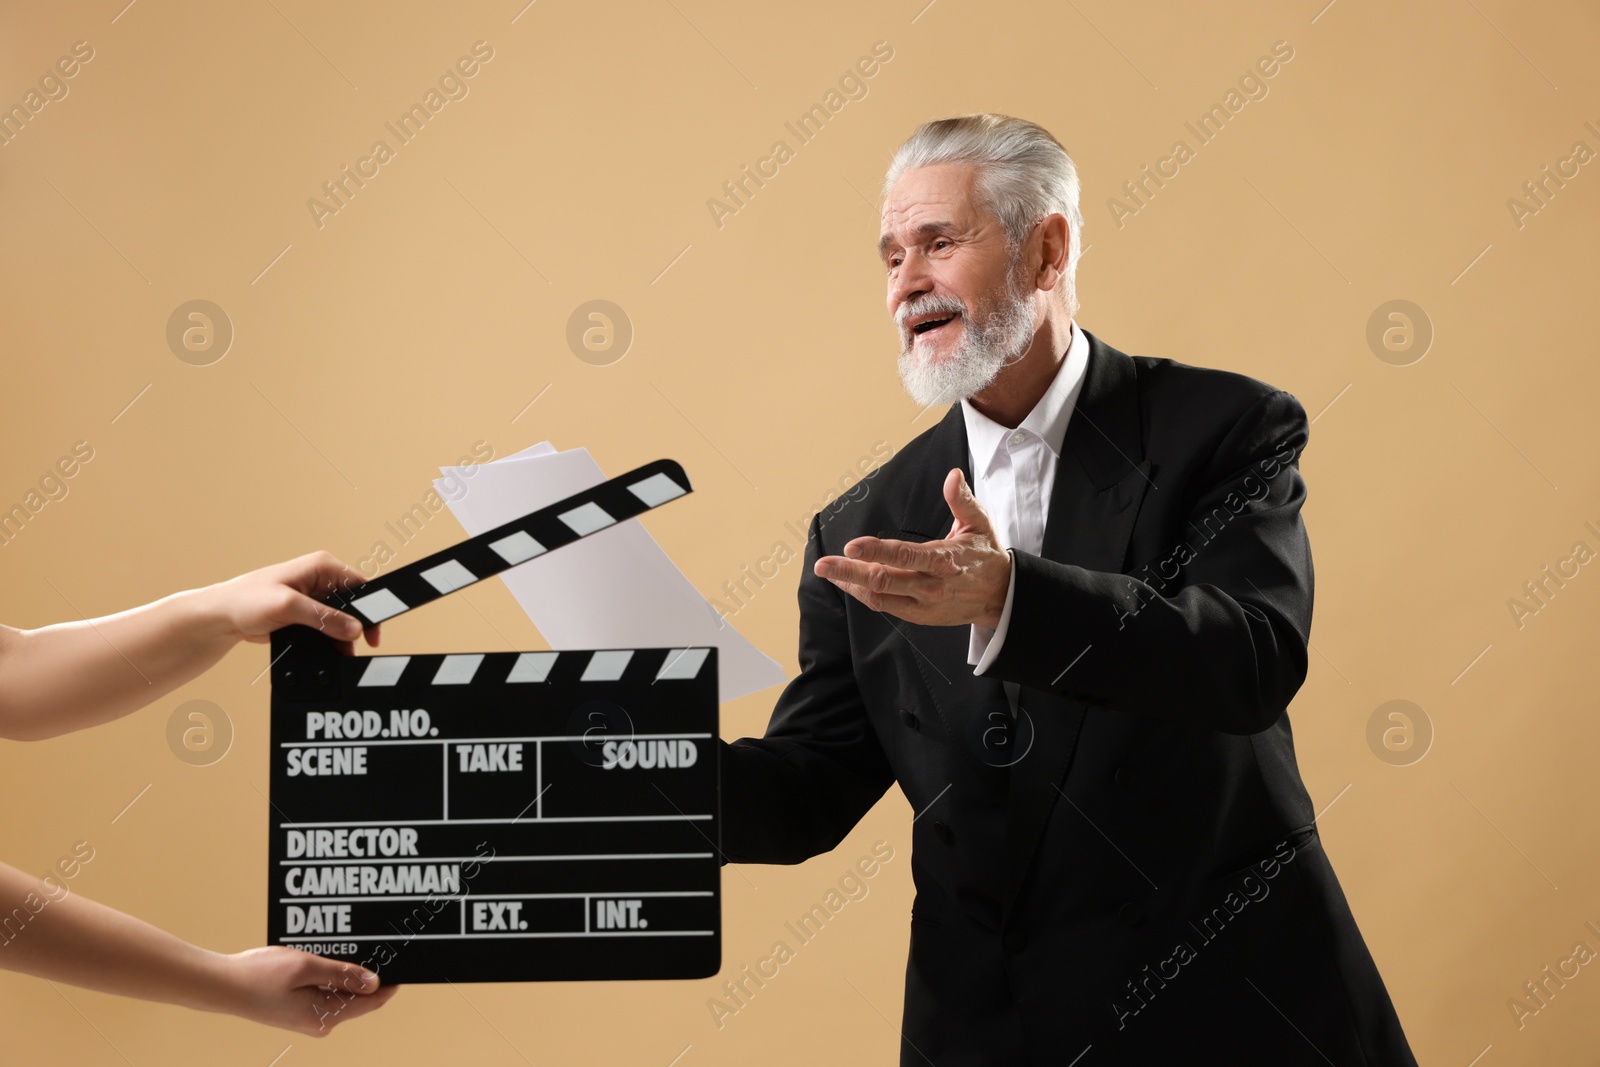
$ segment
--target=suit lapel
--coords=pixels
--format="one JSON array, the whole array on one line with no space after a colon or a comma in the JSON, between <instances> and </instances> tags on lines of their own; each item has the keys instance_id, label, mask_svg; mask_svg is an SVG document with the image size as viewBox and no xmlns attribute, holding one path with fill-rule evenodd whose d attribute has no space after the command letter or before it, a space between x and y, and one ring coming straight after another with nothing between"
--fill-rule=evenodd
<instances>
[{"instance_id":1,"label":"suit lapel","mask_svg":"<svg viewBox=\"0 0 1600 1067\"><path fill-rule=\"evenodd\" d=\"M1056 472L1041 554L1045 558L1103 572L1122 572L1134 522L1145 494L1151 487L1149 460L1144 459L1135 368L1131 359L1089 335L1090 350L1084 382L1070 420ZM1043 690L1023 686L1019 695L1019 719L1024 713L1033 721L1034 748L1012 768L1003 856L1003 909L1008 914L1022 886L1073 757L1088 706ZM1013 620L1011 624L1040 625L1044 620Z\"/></svg>"},{"instance_id":2,"label":"suit lapel","mask_svg":"<svg viewBox=\"0 0 1600 1067\"><path fill-rule=\"evenodd\" d=\"M959 467L970 486L973 480L965 423L960 402L949 406L945 415L935 427L926 447L921 476L907 488L907 495L903 510L902 531L934 539L942 539L950 530L953 520L942 490L943 479L951 468Z\"/></svg>"}]
</instances>

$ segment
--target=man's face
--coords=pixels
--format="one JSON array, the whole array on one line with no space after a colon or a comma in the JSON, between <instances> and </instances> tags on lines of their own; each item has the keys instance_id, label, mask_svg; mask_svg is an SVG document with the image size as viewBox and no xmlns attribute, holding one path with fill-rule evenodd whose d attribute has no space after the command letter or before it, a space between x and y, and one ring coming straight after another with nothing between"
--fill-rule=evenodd
<instances>
[{"instance_id":1,"label":"man's face","mask_svg":"<svg viewBox=\"0 0 1600 1067\"><path fill-rule=\"evenodd\" d=\"M924 405L949 403L981 391L994 381L1004 366L1021 358L1030 347L1037 322L1034 288L1018 268L1018 259L1007 247L1001 222L975 202L975 168L965 164L943 164L906 171L895 185L885 205L880 250L888 277L887 306L901 333L900 375L911 398Z\"/></svg>"}]
</instances>

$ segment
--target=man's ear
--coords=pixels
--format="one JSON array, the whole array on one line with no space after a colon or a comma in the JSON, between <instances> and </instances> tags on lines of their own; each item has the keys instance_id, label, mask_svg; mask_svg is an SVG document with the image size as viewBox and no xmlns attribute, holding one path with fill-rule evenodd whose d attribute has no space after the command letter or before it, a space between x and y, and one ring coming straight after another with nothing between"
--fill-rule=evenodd
<instances>
[{"instance_id":1,"label":"man's ear","mask_svg":"<svg viewBox=\"0 0 1600 1067\"><path fill-rule=\"evenodd\" d=\"M1054 213L1041 220L1036 229L1035 237L1039 242L1039 253L1040 260L1034 283L1039 290L1052 291L1060 284L1064 276L1071 249L1071 243L1076 239L1065 217L1059 213Z\"/></svg>"}]
</instances>

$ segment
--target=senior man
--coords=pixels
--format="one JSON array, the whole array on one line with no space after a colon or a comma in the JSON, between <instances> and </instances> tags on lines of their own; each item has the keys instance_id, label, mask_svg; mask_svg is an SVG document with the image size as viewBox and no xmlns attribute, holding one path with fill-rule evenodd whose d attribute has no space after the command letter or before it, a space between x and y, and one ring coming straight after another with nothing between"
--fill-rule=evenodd
<instances>
[{"instance_id":1,"label":"senior man","mask_svg":"<svg viewBox=\"0 0 1600 1067\"><path fill-rule=\"evenodd\" d=\"M870 476L870 493L837 502L813 518L799 590L801 672L782 692L765 735L723 748L724 854L730 862L796 863L832 849L895 781L911 803L914 883L901 1064L1415 1064L1400 1024L1316 833L1313 807L1298 772L1286 708L1305 678L1314 584L1297 459L1309 437L1304 410L1291 394L1238 374L1120 353L1074 322L1082 227L1075 165L1048 131L1023 120L987 113L925 123L900 147L887 173L880 243L904 386L921 405L951 405L943 418Z\"/></svg>"}]
</instances>

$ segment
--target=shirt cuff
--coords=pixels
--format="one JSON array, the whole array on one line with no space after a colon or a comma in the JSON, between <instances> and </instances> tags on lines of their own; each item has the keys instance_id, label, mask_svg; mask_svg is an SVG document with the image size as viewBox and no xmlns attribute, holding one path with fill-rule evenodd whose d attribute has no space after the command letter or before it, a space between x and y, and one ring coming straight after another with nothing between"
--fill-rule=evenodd
<instances>
[{"instance_id":1,"label":"shirt cuff","mask_svg":"<svg viewBox=\"0 0 1600 1067\"><path fill-rule=\"evenodd\" d=\"M974 675L982 675L998 656L1008 629L1012 608L1016 575L1015 559L1013 555L1008 584L1008 589L997 628L991 629L973 623L970 636L968 663L974 666Z\"/></svg>"}]
</instances>

